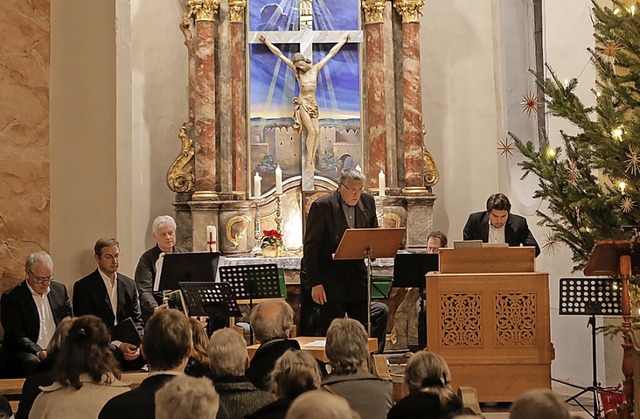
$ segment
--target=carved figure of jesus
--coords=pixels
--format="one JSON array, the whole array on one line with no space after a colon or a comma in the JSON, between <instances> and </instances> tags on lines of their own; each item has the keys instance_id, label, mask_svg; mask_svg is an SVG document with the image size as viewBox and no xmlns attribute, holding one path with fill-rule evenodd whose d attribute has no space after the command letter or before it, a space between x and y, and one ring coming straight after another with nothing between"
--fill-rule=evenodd
<instances>
[{"instance_id":1,"label":"carved figure of jesus","mask_svg":"<svg viewBox=\"0 0 640 419\"><path fill-rule=\"evenodd\" d=\"M303 127L307 130L306 147L306 170L313 172L318 145L319 129L319 115L316 97L317 80L319 71L335 56L350 38L348 33L332 48L325 57L316 64L312 65L310 59L306 58L300 53L295 53L292 59L287 58L279 49L266 39L264 35L260 34L258 39L267 46L269 50L286 64L291 69L295 72L296 78L299 88L299 97L294 97L292 101L296 106L294 112L294 129L300 131Z\"/></svg>"}]
</instances>

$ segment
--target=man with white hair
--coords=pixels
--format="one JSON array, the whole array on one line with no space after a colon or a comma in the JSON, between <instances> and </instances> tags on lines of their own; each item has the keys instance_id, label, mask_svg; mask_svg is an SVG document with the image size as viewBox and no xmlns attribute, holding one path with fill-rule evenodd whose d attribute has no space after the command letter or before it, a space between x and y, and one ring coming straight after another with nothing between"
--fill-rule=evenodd
<instances>
[{"instance_id":1,"label":"man with white hair","mask_svg":"<svg viewBox=\"0 0 640 419\"><path fill-rule=\"evenodd\" d=\"M53 262L49 254L43 251L28 254L25 265L25 280L9 292L3 295L1 301L1 322L5 332L2 350L8 366L16 370L11 372L24 376L28 376L47 355L46 348L53 335L58 324L66 317L71 315L71 306L66 287L62 284L54 281L53 272Z\"/></svg>"},{"instance_id":2,"label":"man with white hair","mask_svg":"<svg viewBox=\"0 0 640 419\"><path fill-rule=\"evenodd\" d=\"M221 409L227 410L230 418L242 419L247 415L276 400L275 395L258 389L245 377L245 370L249 363L249 359L245 340L239 333L228 328L216 330L212 335L207 349L212 376L216 390L220 396Z\"/></svg>"},{"instance_id":3,"label":"man with white hair","mask_svg":"<svg viewBox=\"0 0 640 419\"><path fill-rule=\"evenodd\" d=\"M174 219L170 216L166 215L156 217L152 225L152 230L156 245L152 248L148 250L141 256L135 271L135 281L137 286L143 319L146 322L155 312L168 307L162 303L160 294L156 297L153 292L153 285L156 274L156 264L161 254L172 253L184 253L188 252L186 249L176 246L176 224Z\"/></svg>"}]
</instances>

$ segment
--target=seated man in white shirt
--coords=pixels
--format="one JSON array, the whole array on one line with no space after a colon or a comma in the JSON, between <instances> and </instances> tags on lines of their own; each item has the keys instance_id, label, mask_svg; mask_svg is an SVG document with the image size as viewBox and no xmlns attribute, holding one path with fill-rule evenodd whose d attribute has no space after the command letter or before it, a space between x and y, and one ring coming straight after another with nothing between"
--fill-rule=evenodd
<instances>
[{"instance_id":1,"label":"seated man in white shirt","mask_svg":"<svg viewBox=\"0 0 640 419\"><path fill-rule=\"evenodd\" d=\"M96 270L87 276L79 280L74 284L73 303L74 315L79 316L91 314L101 318L111 332L116 356L121 363L124 369L140 369L145 363L140 355L139 342L139 337L142 333L142 318L136 286L133 279L118 272L120 251L118 241L113 238L102 238L97 240L94 246L94 257L98 266ZM138 336L133 336L138 342L125 341L124 337L114 334L114 327L129 318L130 318L135 328Z\"/></svg>"},{"instance_id":2,"label":"seated man in white shirt","mask_svg":"<svg viewBox=\"0 0 640 419\"><path fill-rule=\"evenodd\" d=\"M27 258L25 265L25 280L3 296L0 303L1 309L1 322L5 332L2 350L7 366L11 366L9 375L27 376L36 368L40 361L46 358L47 354L45 349L49 343L58 324L66 317L71 315L71 309L66 287L62 284L54 281L52 259L45 251L31 253Z\"/></svg>"}]
</instances>

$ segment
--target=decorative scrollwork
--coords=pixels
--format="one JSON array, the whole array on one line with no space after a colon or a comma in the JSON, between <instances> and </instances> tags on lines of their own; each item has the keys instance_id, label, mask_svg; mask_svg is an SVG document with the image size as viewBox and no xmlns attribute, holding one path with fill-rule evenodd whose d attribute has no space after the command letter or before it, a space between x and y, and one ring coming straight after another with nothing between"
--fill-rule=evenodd
<instances>
[{"instance_id":1,"label":"decorative scrollwork","mask_svg":"<svg viewBox=\"0 0 640 419\"><path fill-rule=\"evenodd\" d=\"M402 223L402 218L398 214L387 212L386 211L383 215L384 224L383 227L388 228L400 228Z\"/></svg>"},{"instance_id":2,"label":"decorative scrollwork","mask_svg":"<svg viewBox=\"0 0 640 419\"><path fill-rule=\"evenodd\" d=\"M508 292L502 293L500 292L495 294L496 328L496 345L501 346L535 346L536 342L536 294L531 292Z\"/></svg>"},{"instance_id":3,"label":"decorative scrollwork","mask_svg":"<svg viewBox=\"0 0 640 419\"><path fill-rule=\"evenodd\" d=\"M362 2L362 6L364 14L364 20L365 24L376 23L382 23L383 21L385 6L385 1L366 1L366 0Z\"/></svg>"},{"instance_id":4,"label":"decorative scrollwork","mask_svg":"<svg viewBox=\"0 0 640 419\"><path fill-rule=\"evenodd\" d=\"M190 10L196 21L213 21L217 12L219 5L219 0L188 0L187 5Z\"/></svg>"},{"instance_id":5,"label":"decorative scrollwork","mask_svg":"<svg viewBox=\"0 0 640 419\"><path fill-rule=\"evenodd\" d=\"M237 215L230 218L226 224L225 230L226 234L226 240L233 244L233 248L237 248L240 244L240 241L245 235L251 220L248 216L244 215Z\"/></svg>"},{"instance_id":6,"label":"decorative scrollwork","mask_svg":"<svg viewBox=\"0 0 640 419\"><path fill-rule=\"evenodd\" d=\"M229 3L230 21L234 23L244 23L244 15L247 3L246 0L230 0Z\"/></svg>"},{"instance_id":7,"label":"decorative scrollwork","mask_svg":"<svg viewBox=\"0 0 640 419\"><path fill-rule=\"evenodd\" d=\"M423 176L424 184L426 188L430 189L438 183L440 179L438 169L432 156L424 144L424 138L427 132L425 124L422 126L423 142Z\"/></svg>"},{"instance_id":8,"label":"decorative scrollwork","mask_svg":"<svg viewBox=\"0 0 640 419\"><path fill-rule=\"evenodd\" d=\"M478 347L483 344L482 338L481 298L479 293L466 294L456 293L440 295L440 310L441 322L440 327L441 331L440 336L442 346L449 346Z\"/></svg>"},{"instance_id":9,"label":"decorative scrollwork","mask_svg":"<svg viewBox=\"0 0 640 419\"><path fill-rule=\"evenodd\" d=\"M193 140L187 135L187 122L180 129L179 137L182 143L181 148L181 152L169 169L167 175L167 184L170 189L176 193L191 192L195 190L195 180L193 163L194 149Z\"/></svg>"},{"instance_id":10,"label":"decorative scrollwork","mask_svg":"<svg viewBox=\"0 0 640 419\"><path fill-rule=\"evenodd\" d=\"M402 0L400 1L395 1L394 6L398 12L402 17L403 23L419 22L422 12L421 10L425 3L425 0Z\"/></svg>"}]
</instances>

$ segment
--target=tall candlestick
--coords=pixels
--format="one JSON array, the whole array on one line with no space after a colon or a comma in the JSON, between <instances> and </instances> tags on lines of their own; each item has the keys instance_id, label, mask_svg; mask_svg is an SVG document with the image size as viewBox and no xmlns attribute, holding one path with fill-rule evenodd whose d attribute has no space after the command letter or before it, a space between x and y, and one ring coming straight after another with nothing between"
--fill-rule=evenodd
<instances>
[{"instance_id":1,"label":"tall candlestick","mask_svg":"<svg viewBox=\"0 0 640 419\"><path fill-rule=\"evenodd\" d=\"M381 169L378 176L379 184L379 196L386 196L386 180L385 173Z\"/></svg>"},{"instance_id":2,"label":"tall candlestick","mask_svg":"<svg viewBox=\"0 0 640 419\"><path fill-rule=\"evenodd\" d=\"M261 195L261 182L262 178L257 171L254 177L254 198L259 198Z\"/></svg>"},{"instance_id":3,"label":"tall candlestick","mask_svg":"<svg viewBox=\"0 0 640 419\"><path fill-rule=\"evenodd\" d=\"M217 240L217 236L216 227L212 225L207 225L206 229L207 233L207 239L208 251L211 252L216 252L218 251Z\"/></svg>"},{"instance_id":4,"label":"tall candlestick","mask_svg":"<svg viewBox=\"0 0 640 419\"><path fill-rule=\"evenodd\" d=\"M282 171L279 164L275 170L275 176L276 194L281 195L282 193Z\"/></svg>"}]
</instances>

